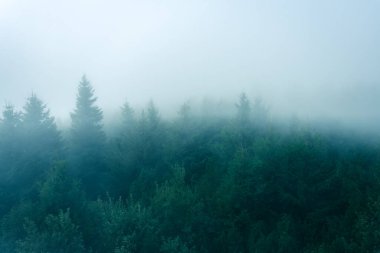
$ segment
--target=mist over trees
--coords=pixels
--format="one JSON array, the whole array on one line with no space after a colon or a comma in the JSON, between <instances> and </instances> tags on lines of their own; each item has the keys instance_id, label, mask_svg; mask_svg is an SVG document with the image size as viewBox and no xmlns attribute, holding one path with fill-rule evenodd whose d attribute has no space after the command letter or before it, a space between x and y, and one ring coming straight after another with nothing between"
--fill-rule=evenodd
<instances>
[{"instance_id":1,"label":"mist over trees","mask_svg":"<svg viewBox=\"0 0 380 253\"><path fill-rule=\"evenodd\" d=\"M95 105L96 100L93 89L85 76L83 76L78 88L78 93L76 103L76 107L74 111L71 115L72 122L70 132L70 139L69 143L70 153L70 161L73 167L73 171L82 182L84 187L88 190L89 193L95 196L102 191L102 178L104 178L105 166L105 149L106 139L105 134L102 128L102 123L103 115L101 109Z\"/></svg>"},{"instance_id":2,"label":"mist over trees","mask_svg":"<svg viewBox=\"0 0 380 253\"><path fill-rule=\"evenodd\" d=\"M28 97L22 111L17 111L10 103L4 106L0 123L0 252L55 252L161 252L165 253L216 252L360 252L380 252L380 159L379 140L340 129L328 130L294 120L280 124L272 118L266 104L259 99L253 100L243 93L236 100L233 117L205 107L206 114L195 113L190 103L186 102L180 107L176 118L166 120L152 100L143 110L137 110L127 101L121 106L119 124L114 133L107 137L103 124L103 111L97 105L97 95L85 75L79 83L76 100L71 116L71 124L65 136L58 128L46 105L34 94Z\"/></svg>"}]
</instances>

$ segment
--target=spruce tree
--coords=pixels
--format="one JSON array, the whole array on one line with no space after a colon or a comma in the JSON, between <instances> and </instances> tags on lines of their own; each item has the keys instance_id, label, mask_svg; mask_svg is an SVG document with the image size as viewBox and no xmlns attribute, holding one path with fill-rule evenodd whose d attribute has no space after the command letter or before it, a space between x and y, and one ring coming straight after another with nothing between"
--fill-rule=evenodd
<instances>
[{"instance_id":1,"label":"spruce tree","mask_svg":"<svg viewBox=\"0 0 380 253\"><path fill-rule=\"evenodd\" d=\"M11 169L12 165L17 160L19 148L20 129L21 121L21 114L15 110L12 105L9 104L5 106L2 114L3 116L0 122L0 172L2 175L1 180L5 179L4 174Z\"/></svg>"},{"instance_id":2,"label":"spruce tree","mask_svg":"<svg viewBox=\"0 0 380 253\"><path fill-rule=\"evenodd\" d=\"M240 96L239 101L236 105L237 109L237 119L239 123L241 126L245 126L250 123L251 119L251 105L249 100L245 93L242 93Z\"/></svg>"},{"instance_id":3,"label":"spruce tree","mask_svg":"<svg viewBox=\"0 0 380 253\"><path fill-rule=\"evenodd\" d=\"M3 111L3 116L0 122L0 197L1 201L0 208L0 215L9 210L13 203L15 194L13 190L10 186L10 180L12 179L12 175L19 161L20 157L21 148L20 139L20 134L21 114L15 110L13 106L8 104L5 107Z\"/></svg>"},{"instance_id":4,"label":"spruce tree","mask_svg":"<svg viewBox=\"0 0 380 253\"><path fill-rule=\"evenodd\" d=\"M97 99L94 94L94 90L90 83L85 76L83 76L78 88L78 93L76 101L76 107L74 111L71 115L72 122L71 129L71 160L75 174L82 180L83 184L90 196L96 197L96 195L102 193L102 180L105 169L104 152L106 138L102 124L103 115L102 111L95 103Z\"/></svg>"},{"instance_id":5,"label":"spruce tree","mask_svg":"<svg viewBox=\"0 0 380 253\"><path fill-rule=\"evenodd\" d=\"M17 127L19 127L21 119L21 114L15 110L13 105L9 104L7 104L4 109L2 114L3 116L1 120L0 121L0 130L3 138L7 134L12 134L16 131Z\"/></svg>"},{"instance_id":6,"label":"spruce tree","mask_svg":"<svg viewBox=\"0 0 380 253\"><path fill-rule=\"evenodd\" d=\"M26 147L24 147L25 152L30 155L34 154L35 155L42 156L50 160L57 159L61 153L61 146L62 142L61 139L60 134L57 128L54 117L50 116L50 112L47 108L45 104L33 93L28 99L24 107L24 112L22 115L22 127L24 139L26 143Z\"/></svg>"},{"instance_id":7,"label":"spruce tree","mask_svg":"<svg viewBox=\"0 0 380 253\"><path fill-rule=\"evenodd\" d=\"M8 195L11 201L16 201L22 197L35 195L37 193L36 188L38 181L42 180L48 170L57 160L62 159L62 144L60 134L54 121L54 117L50 116L50 113L45 104L33 93L27 100L22 114L15 111L12 106L7 106L3 114L3 120L1 126L2 135L7 138L2 138L2 144L6 153L1 155L2 161L7 160L4 164L6 165L4 186L9 191Z\"/></svg>"},{"instance_id":8,"label":"spruce tree","mask_svg":"<svg viewBox=\"0 0 380 253\"><path fill-rule=\"evenodd\" d=\"M134 137L137 126L137 121L134 109L130 106L128 102L125 102L122 108L121 109L122 127L121 132L123 137L128 141Z\"/></svg>"}]
</instances>

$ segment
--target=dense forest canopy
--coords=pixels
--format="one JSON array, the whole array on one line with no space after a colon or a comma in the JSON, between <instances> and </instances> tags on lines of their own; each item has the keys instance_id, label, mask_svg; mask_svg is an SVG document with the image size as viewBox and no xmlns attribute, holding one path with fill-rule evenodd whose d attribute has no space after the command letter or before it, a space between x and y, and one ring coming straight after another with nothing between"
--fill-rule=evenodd
<instances>
[{"instance_id":1,"label":"dense forest canopy","mask_svg":"<svg viewBox=\"0 0 380 253\"><path fill-rule=\"evenodd\" d=\"M293 119L281 123L273 119L265 103L258 99L252 101L244 93L236 100L234 116L221 113L196 115L188 102L178 109L178 117L165 120L152 100L143 111L137 111L127 101L121 108L119 124L108 137L104 131L102 110L97 105L95 91L85 76L79 84L75 107L71 114L71 125L64 136L46 106L34 93L27 99L22 111L17 111L10 103L4 106L0 124L0 252L69 252L162 252L166 253L213 252L380 252L380 163L379 142L377 138L339 128L327 129Z\"/></svg>"}]
</instances>

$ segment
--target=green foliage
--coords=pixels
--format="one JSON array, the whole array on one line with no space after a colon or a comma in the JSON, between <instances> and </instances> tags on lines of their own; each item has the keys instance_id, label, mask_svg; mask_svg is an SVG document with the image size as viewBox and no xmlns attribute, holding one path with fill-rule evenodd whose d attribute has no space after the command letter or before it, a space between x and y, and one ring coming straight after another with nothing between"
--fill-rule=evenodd
<instances>
[{"instance_id":1,"label":"green foliage","mask_svg":"<svg viewBox=\"0 0 380 253\"><path fill-rule=\"evenodd\" d=\"M371 200L368 202L367 207L362 213L358 214L357 219L355 226L355 230L354 237L358 243L358 247L361 252L369 251L370 252L376 252L380 250L380 198L377 198L375 201Z\"/></svg>"},{"instance_id":2,"label":"green foliage","mask_svg":"<svg viewBox=\"0 0 380 253\"><path fill-rule=\"evenodd\" d=\"M235 117L221 116L221 113L209 113L204 118L191 112L187 103L180 110L179 117L169 120L163 119L152 101L140 114L127 103L123 106L120 131L107 140L102 127L102 111L95 104L94 90L84 76L79 86L76 108L72 115L72 126L68 140L62 140L52 117L44 104L34 95L27 99L23 114L6 105L0 124L0 252L89 252L93 253L172 252L188 253L193 252L305 252L309 253L336 252L368 253L380 251L380 149L379 140L346 132L313 127L294 121L281 126L270 121L267 108L259 99L251 104L247 96L242 94L238 103ZM213 108L202 108L211 112L219 110L215 104Z\"/></svg>"},{"instance_id":3,"label":"green foliage","mask_svg":"<svg viewBox=\"0 0 380 253\"><path fill-rule=\"evenodd\" d=\"M40 222L44 219L44 213L41 207L29 201L24 201L18 205L13 207L9 212L9 213L3 216L1 222L1 235L2 247L5 247L4 251L7 252L7 251L12 252L16 247L16 242L26 236L26 232L24 226L25 220Z\"/></svg>"},{"instance_id":4,"label":"green foliage","mask_svg":"<svg viewBox=\"0 0 380 253\"><path fill-rule=\"evenodd\" d=\"M177 238L171 239L172 238L165 240L160 249L162 253L190 253L195 252L187 247L185 243L182 242L179 238L180 237L175 237Z\"/></svg>"},{"instance_id":5,"label":"green foliage","mask_svg":"<svg viewBox=\"0 0 380 253\"><path fill-rule=\"evenodd\" d=\"M45 181L41 184L39 192L39 198L41 207L48 213L55 213L59 210L64 210L69 209L78 213L83 209L85 198L84 194L78 181L70 177L68 173L66 164L63 162L58 162L51 170L47 175Z\"/></svg>"},{"instance_id":6,"label":"green foliage","mask_svg":"<svg viewBox=\"0 0 380 253\"><path fill-rule=\"evenodd\" d=\"M161 232L165 235L170 236L181 235L191 237L192 221L196 217L199 208L199 204L196 196L189 187L186 187L185 182L185 169L178 167L174 167L172 171L173 174L171 179L163 184L162 186L158 187L152 203L154 210L155 217L159 220ZM179 217L178 214L182 214Z\"/></svg>"},{"instance_id":7,"label":"green foliage","mask_svg":"<svg viewBox=\"0 0 380 253\"><path fill-rule=\"evenodd\" d=\"M77 226L73 224L70 218L70 212L68 209L66 212L60 211L57 216L51 215L47 216L42 226L38 227L34 222L27 220L25 224L26 238L18 242L16 253L47 253L51 252L60 253L78 253L85 252L81 236Z\"/></svg>"},{"instance_id":8,"label":"green foliage","mask_svg":"<svg viewBox=\"0 0 380 253\"><path fill-rule=\"evenodd\" d=\"M95 215L98 219L96 222L96 228L99 233L99 245L93 250L101 252L150 252L156 247L155 223L151 215L150 210L143 207L138 203L129 202L125 202L120 199L116 201L109 199L106 201L99 200L92 204Z\"/></svg>"}]
</instances>

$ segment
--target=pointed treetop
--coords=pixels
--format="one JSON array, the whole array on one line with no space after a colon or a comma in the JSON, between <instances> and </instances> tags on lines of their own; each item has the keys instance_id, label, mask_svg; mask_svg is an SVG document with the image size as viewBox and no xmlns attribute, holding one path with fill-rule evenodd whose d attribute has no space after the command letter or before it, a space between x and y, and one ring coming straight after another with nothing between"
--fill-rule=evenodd
<instances>
[{"instance_id":1,"label":"pointed treetop","mask_svg":"<svg viewBox=\"0 0 380 253\"><path fill-rule=\"evenodd\" d=\"M76 102L76 107L71 115L72 123L72 129L74 132L83 133L82 131L94 131L99 133L99 135L103 135L102 130L103 111L99 107L95 105L97 99L94 94L94 90L91 85L86 76L83 76L79 84L78 88L78 92Z\"/></svg>"},{"instance_id":2,"label":"pointed treetop","mask_svg":"<svg viewBox=\"0 0 380 253\"><path fill-rule=\"evenodd\" d=\"M127 101L126 101L122 107L122 109L121 107L122 113L123 123L128 124L129 124L135 121L135 112L134 110Z\"/></svg>"},{"instance_id":3,"label":"pointed treetop","mask_svg":"<svg viewBox=\"0 0 380 253\"><path fill-rule=\"evenodd\" d=\"M13 105L8 103L4 106L4 109L2 113L3 117L3 120L8 120L12 119L18 114L20 114L15 111L15 110Z\"/></svg>"},{"instance_id":4,"label":"pointed treetop","mask_svg":"<svg viewBox=\"0 0 380 253\"><path fill-rule=\"evenodd\" d=\"M37 124L37 125L45 123L47 123L51 124L54 120L54 118L50 116L50 111L47 109L45 104L44 104L33 92L31 96L27 98L27 101L24 107L23 120L24 123L33 124Z\"/></svg>"},{"instance_id":5,"label":"pointed treetop","mask_svg":"<svg viewBox=\"0 0 380 253\"><path fill-rule=\"evenodd\" d=\"M91 106L91 104L95 102L97 99L98 98L94 97L94 90L91 84L85 75L83 75L79 84L78 92L77 97L77 107L82 105L83 106ZM87 103L83 103L86 102L87 100Z\"/></svg>"},{"instance_id":6,"label":"pointed treetop","mask_svg":"<svg viewBox=\"0 0 380 253\"><path fill-rule=\"evenodd\" d=\"M15 109L13 105L8 103L9 104L6 104L2 113L2 118L0 121L3 127L15 127L20 123L21 119L21 114L15 110Z\"/></svg>"},{"instance_id":7,"label":"pointed treetop","mask_svg":"<svg viewBox=\"0 0 380 253\"><path fill-rule=\"evenodd\" d=\"M184 121L188 121L190 117L191 109L190 102L188 101L183 104L178 112L179 117Z\"/></svg>"},{"instance_id":8,"label":"pointed treetop","mask_svg":"<svg viewBox=\"0 0 380 253\"><path fill-rule=\"evenodd\" d=\"M94 90L87 78L84 74L79 84L75 111L71 115L74 125L78 121L85 121L92 122L96 124L100 124L100 121L104 118L101 109L94 104L97 99L94 94Z\"/></svg>"},{"instance_id":9,"label":"pointed treetop","mask_svg":"<svg viewBox=\"0 0 380 253\"><path fill-rule=\"evenodd\" d=\"M150 100L149 104L148 102L147 113L147 119L149 123L150 123L152 127L156 127L159 124L160 118L158 110L155 105L153 101L154 100Z\"/></svg>"},{"instance_id":10,"label":"pointed treetop","mask_svg":"<svg viewBox=\"0 0 380 253\"><path fill-rule=\"evenodd\" d=\"M250 118L251 110L251 105L249 100L246 94L244 93L243 92L240 96L239 101L236 105L238 112L238 119L241 123L245 123L249 122Z\"/></svg>"}]
</instances>

